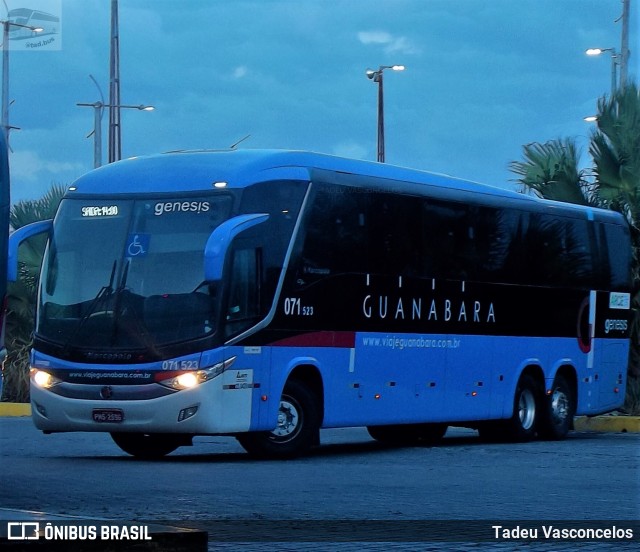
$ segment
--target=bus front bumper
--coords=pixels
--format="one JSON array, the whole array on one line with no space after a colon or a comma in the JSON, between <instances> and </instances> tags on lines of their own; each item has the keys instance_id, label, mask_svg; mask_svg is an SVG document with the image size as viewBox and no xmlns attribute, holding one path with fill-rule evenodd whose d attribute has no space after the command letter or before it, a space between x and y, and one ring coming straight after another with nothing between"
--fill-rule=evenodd
<instances>
[{"instance_id":1,"label":"bus front bumper","mask_svg":"<svg viewBox=\"0 0 640 552\"><path fill-rule=\"evenodd\" d=\"M46 432L71 432L75 431L102 432L174 433L197 435L210 434L226 434L243 432L251 430L251 410L253 389L249 387L240 388L228 384L224 375L191 388L154 398L134 400L118 400L119 385L110 386L113 398L82 399L62 396L31 382L32 419L37 428ZM84 386L88 392L90 387L100 390L100 386ZM100 397L98 392L90 394Z\"/></svg>"}]
</instances>

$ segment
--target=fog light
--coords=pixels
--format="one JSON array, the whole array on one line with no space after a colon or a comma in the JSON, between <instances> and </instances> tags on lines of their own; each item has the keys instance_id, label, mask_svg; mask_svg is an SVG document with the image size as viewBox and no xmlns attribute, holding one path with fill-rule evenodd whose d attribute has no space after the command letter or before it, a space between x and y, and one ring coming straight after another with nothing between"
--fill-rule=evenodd
<instances>
[{"instance_id":1,"label":"fog light","mask_svg":"<svg viewBox=\"0 0 640 552\"><path fill-rule=\"evenodd\" d=\"M178 417L178 422L180 422L192 417L196 414L198 410L198 406L192 406L181 410Z\"/></svg>"}]
</instances>

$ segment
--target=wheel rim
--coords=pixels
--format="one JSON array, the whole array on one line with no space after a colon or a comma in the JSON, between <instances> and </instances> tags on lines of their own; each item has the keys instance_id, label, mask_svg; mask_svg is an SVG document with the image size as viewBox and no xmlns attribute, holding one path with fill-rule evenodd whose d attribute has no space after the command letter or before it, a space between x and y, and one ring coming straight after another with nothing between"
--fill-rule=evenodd
<instances>
[{"instance_id":1,"label":"wheel rim","mask_svg":"<svg viewBox=\"0 0 640 552\"><path fill-rule=\"evenodd\" d=\"M569 400L567 395L560 389L554 389L551 399L551 406L553 421L557 424L562 424L569 416Z\"/></svg>"},{"instance_id":2,"label":"wheel rim","mask_svg":"<svg viewBox=\"0 0 640 552\"><path fill-rule=\"evenodd\" d=\"M524 389L520 395L518 409L519 407L519 417L522 428L528 430L532 428L534 424L536 411L535 397L532 391L528 389Z\"/></svg>"},{"instance_id":3,"label":"wheel rim","mask_svg":"<svg viewBox=\"0 0 640 552\"><path fill-rule=\"evenodd\" d=\"M302 411L299 404L290 397L283 396L280 402L276 428L271 432L272 439L280 443L287 442L295 438L300 431L302 419Z\"/></svg>"}]
</instances>

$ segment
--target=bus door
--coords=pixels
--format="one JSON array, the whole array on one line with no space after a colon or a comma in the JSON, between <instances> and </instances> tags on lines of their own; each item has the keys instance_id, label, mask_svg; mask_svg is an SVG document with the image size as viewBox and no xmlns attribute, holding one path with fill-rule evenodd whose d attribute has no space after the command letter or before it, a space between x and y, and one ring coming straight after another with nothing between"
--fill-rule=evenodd
<instances>
[{"instance_id":1,"label":"bus door","mask_svg":"<svg viewBox=\"0 0 640 552\"><path fill-rule=\"evenodd\" d=\"M590 377L596 378L599 391L597 407L602 410L614 408L620 404L625 392L628 353L629 349L630 313L630 294L619 292L591 292L591 302L595 304L595 313L591 314L594 326L591 348L587 355L587 362L591 364ZM593 362L600 369L593 373Z\"/></svg>"},{"instance_id":2,"label":"bus door","mask_svg":"<svg viewBox=\"0 0 640 552\"><path fill-rule=\"evenodd\" d=\"M270 359L271 351L269 347L246 345L233 345L225 348L224 357L228 367L223 375L223 415L234 417L239 416L247 423L246 430L273 429L279 405L279 396L271 399L268 404L262 398L270 387ZM262 249L252 240L237 239L232 246L228 259L230 266L223 316L225 337L233 340L234 336L240 336L259 321L261 313L260 308Z\"/></svg>"}]
</instances>

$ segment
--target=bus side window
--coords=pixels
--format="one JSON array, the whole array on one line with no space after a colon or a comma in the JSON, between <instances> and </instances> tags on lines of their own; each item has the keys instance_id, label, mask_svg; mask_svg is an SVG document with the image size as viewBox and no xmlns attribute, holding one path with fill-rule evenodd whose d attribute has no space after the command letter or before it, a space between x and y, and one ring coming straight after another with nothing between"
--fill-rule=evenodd
<instances>
[{"instance_id":1,"label":"bus side window","mask_svg":"<svg viewBox=\"0 0 640 552\"><path fill-rule=\"evenodd\" d=\"M230 277L230 286L226 314L226 328L225 333L227 337L244 330L251 326L260 313L260 278L262 251L258 247L248 249L238 249L234 251Z\"/></svg>"},{"instance_id":2,"label":"bus side window","mask_svg":"<svg viewBox=\"0 0 640 552\"><path fill-rule=\"evenodd\" d=\"M520 217L518 212L504 208L488 207L480 207L478 211L477 219L478 235L478 267L480 278L487 281L504 283L518 281L518 275L521 269L518 262L510 263L510 257L513 253L519 231Z\"/></svg>"},{"instance_id":3,"label":"bus side window","mask_svg":"<svg viewBox=\"0 0 640 552\"><path fill-rule=\"evenodd\" d=\"M315 197L310 211L306 219L303 231L303 243L300 254L301 259L296 276L296 286L302 287L329 276L347 273L368 271L367 243L368 238L367 195L348 187L320 190Z\"/></svg>"},{"instance_id":4,"label":"bus side window","mask_svg":"<svg viewBox=\"0 0 640 552\"><path fill-rule=\"evenodd\" d=\"M403 196L386 193L376 193L369 195L367 209L369 214L367 229L368 241L365 245L367 253L367 271L372 273L402 275L416 277L422 276L424 259L422 253L421 210L420 198L411 196Z\"/></svg>"},{"instance_id":5,"label":"bus side window","mask_svg":"<svg viewBox=\"0 0 640 552\"><path fill-rule=\"evenodd\" d=\"M592 248L593 243L590 239L589 234L589 223L585 220L567 220L565 224L566 228L566 242L565 261L568 268L567 273L567 284L573 287L590 288L598 281L597 270L593 262L594 256L596 252Z\"/></svg>"},{"instance_id":6,"label":"bus side window","mask_svg":"<svg viewBox=\"0 0 640 552\"><path fill-rule=\"evenodd\" d=\"M625 290L630 286L631 280L631 273L630 260L631 250L625 246L628 242L628 238L625 234L623 227L606 223L603 226L606 242L604 255L608 257L609 275L608 288L612 290Z\"/></svg>"},{"instance_id":7,"label":"bus side window","mask_svg":"<svg viewBox=\"0 0 640 552\"><path fill-rule=\"evenodd\" d=\"M548 286L556 283L561 286L566 284L567 276L565 259L566 255L566 234L564 220L535 212L521 212L522 233L519 233L517 241L510 257L511 273L519 284L539 286Z\"/></svg>"},{"instance_id":8,"label":"bus side window","mask_svg":"<svg viewBox=\"0 0 640 552\"><path fill-rule=\"evenodd\" d=\"M478 268L476 236L477 230L474 224L470 207L457 202L445 202L438 200L427 199L423 204L422 223L422 234L423 254L428 263L422 276L429 277L462 280L472 279L477 273Z\"/></svg>"}]
</instances>

